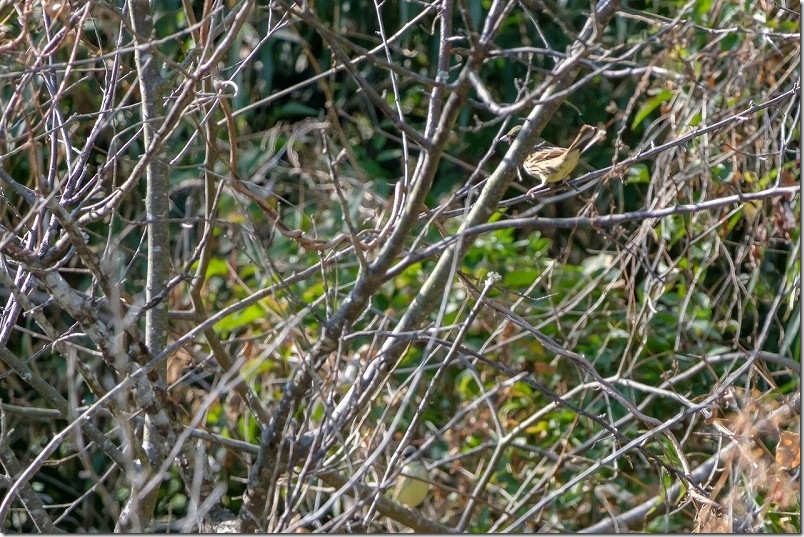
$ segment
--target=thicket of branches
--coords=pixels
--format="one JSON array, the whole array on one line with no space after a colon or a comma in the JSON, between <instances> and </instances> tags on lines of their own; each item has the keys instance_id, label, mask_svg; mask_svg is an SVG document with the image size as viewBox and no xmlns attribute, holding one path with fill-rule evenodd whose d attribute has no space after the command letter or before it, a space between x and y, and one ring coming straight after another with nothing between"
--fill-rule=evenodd
<instances>
[{"instance_id":1,"label":"thicket of branches","mask_svg":"<svg viewBox=\"0 0 804 537\"><path fill-rule=\"evenodd\" d=\"M127 1L0 1L0 368L1 519L3 531L379 531L412 528L418 531L799 531L800 301L799 2L694 0L657 2L508 0L466 1L271 0ZM539 137L565 147L584 123L606 128L606 138L587 153L569 181L525 195L533 185L516 170ZM424 454L431 476L430 495L412 510L388 498L408 444ZM509 147L499 136L524 120L524 129Z\"/></svg>"}]
</instances>

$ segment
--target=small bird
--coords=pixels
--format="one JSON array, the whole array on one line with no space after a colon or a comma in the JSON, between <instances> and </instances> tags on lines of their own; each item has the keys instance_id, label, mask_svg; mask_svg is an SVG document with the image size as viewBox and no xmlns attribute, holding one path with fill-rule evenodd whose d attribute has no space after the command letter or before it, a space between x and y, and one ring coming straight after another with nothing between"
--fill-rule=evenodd
<instances>
[{"instance_id":1,"label":"small bird","mask_svg":"<svg viewBox=\"0 0 804 537\"><path fill-rule=\"evenodd\" d=\"M545 142L536 145L526 157L522 166L527 174L539 180L540 184L528 191L528 196L548 183L558 182L567 178L577 165L580 155L588 149L606 134L605 130L585 124L581 128L573 142L566 149L553 146ZM499 139L502 141L511 142L521 130L521 126L516 126Z\"/></svg>"},{"instance_id":2,"label":"small bird","mask_svg":"<svg viewBox=\"0 0 804 537\"><path fill-rule=\"evenodd\" d=\"M412 508L418 507L425 499L429 492L430 487L429 478L429 472L421 460L420 455L416 453L417 450L412 446L407 446L404 450L402 456L405 464L398 478L391 497L395 502L400 503Z\"/></svg>"}]
</instances>

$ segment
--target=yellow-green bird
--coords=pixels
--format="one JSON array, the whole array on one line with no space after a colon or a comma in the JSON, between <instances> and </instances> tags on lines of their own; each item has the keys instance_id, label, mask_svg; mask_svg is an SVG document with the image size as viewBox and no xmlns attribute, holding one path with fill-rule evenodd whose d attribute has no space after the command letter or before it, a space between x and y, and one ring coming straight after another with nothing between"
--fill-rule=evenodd
<instances>
[{"instance_id":1,"label":"yellow-green bird","mask_svg":"<svg viewBox=\"0 0 804 537\"><path fill-rule=\"evenodd\" d=\"M412 508L418 507L424 501L428 494L430 488L429 477L429 472L421 459L420 455L413 446L407 446L404 450L402 456L405 463L394 488L391 496L392 500Z\"/></svg>"}]
</instances>

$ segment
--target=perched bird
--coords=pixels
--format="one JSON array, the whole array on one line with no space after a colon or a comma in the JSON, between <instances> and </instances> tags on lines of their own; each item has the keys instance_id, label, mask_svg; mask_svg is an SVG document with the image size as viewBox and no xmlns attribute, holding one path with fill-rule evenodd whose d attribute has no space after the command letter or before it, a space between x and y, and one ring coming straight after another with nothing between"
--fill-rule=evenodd
<instances>
[{"instance_id":1,"label":"perched bird","mask_svg":"<svg viewBox=\"0 0 804 537\"><path fill-rule=\"evenodd\" d=\"M402 456L405 464L400 475L399 475L391 497L395 502L400 503L412 508L419 506L424 500L429 492L429 472L423 463L416 449L412 446L407 446L404 450Z\"/></svg>"},{"instance_id":2,"label":"perched bird","mask_svg":"<svg viewBox=\"0 0 804 537\"><path fill-rule=\"evenodd\" d=\"M539 180L540 184L528 191L527 195L531 195L536 190L548 183L561 181L568 177L577 165L580 155L606 134L604 130L588 125L583 125L572 143L566 149L553 146L545 142L536 145L527 156L522 167L527 174ZM515 126L499 140L511 142L521 130L521 126Z\"/></svg>"}]
</instances>

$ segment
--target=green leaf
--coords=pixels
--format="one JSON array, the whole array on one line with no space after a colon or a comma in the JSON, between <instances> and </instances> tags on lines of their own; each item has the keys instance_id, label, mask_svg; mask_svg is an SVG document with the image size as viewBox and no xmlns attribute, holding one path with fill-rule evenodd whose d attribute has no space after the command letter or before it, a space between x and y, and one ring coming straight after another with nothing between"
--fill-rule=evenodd
<instances>
[{"instance_id":1,"label":"green leaf","mask_svg":"<svg viewBox=\"0 0 804 537\"><path fill-rule=\"evenodd\" d=\"M230 316L225 318L214 326L216 331L228 333L236 329L250 324L257 319L264 318L266 313L263 307L259 304L253 304L245 309Z\"/></svg>"},{"instance_id":2,"label":"green leaf","mask_svg":"<svg viewBox=\"0 0 804 537\"><path fill-rule=\"evenodd\" d=\"M225 277L229 274L229 270L225 261L221 259L210 259L207 268L206 274L206 278L209 279L215 276L221 276Z\"/></svg>"},{"instance_id":3,"label":"green leaf","mask_svg":"<svg viewBox=\"0 0 804 537\"><path fill-rule=\"evenodd\" d=\"M531 269L520 269L508 271L504 274L501 285L505 287L521 288L525 288L532 284L536 278L538 278L541 272L539 270Z\"/></svg>"},{"instance_id":4,"label":"green leaf","mask_svg":"<svg viewBox=\"0 0 804 537\"><path fill-rule=\"evenodd\" d=\"M315 117L319 114L319 110L302 104L297 102L290 102L280 107L277 111L276 118L299 117Z\"/></svg>"},{"instance_id":5,"label":"green leaf","mask_svg":"<svg viewBox=\"0 0 804 537\"><path fill-rule=\"evenodd\" d=\"M662 89L657 95L647 100L638 111L631 125L631 129L635 129L640 123L658 107L663 103L669 101L673 95L671 91L667 89Z\"/></svg>"}]
</instances>

